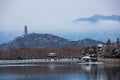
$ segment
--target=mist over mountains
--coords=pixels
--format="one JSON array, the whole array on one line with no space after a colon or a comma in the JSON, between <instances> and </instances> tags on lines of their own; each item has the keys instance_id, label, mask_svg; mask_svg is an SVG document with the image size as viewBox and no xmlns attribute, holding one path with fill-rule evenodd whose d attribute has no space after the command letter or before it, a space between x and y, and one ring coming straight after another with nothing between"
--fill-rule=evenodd
<instances>
[{"instance_id":1,"label":"mist over mountains","mask_svg":"<svg viewBox=\"0 0 120 80\"><path fill-rule=\"evenodd\" d=\"M83 22L83 21L92 23L96 23L100 21L101 20L109 20L116 21L120 22L120 16L118 15L112 15L108 16L100 15L93 15L93 16L86 18L79 18L74 20L74 22Z\"/></svg>"},{"instance_id":2,"label":"mist over mountains","mask_svg":"<svg viewBox=\"0 0 120 80\"><path fill-rule=\"evenodd\" d=\"M81 47L86 45L91 46L96 45L102 43L103 43L103 42L90 39L79 40L77 41L73 41L66 39L50 34L43 34L31 33L33 34L23 35L25 36L20 36L16 38L12 41L5 44L0 45L0 49L5 49L3 50L14 48L55 48L70 47Z\"/></svg>"}]
</instances>

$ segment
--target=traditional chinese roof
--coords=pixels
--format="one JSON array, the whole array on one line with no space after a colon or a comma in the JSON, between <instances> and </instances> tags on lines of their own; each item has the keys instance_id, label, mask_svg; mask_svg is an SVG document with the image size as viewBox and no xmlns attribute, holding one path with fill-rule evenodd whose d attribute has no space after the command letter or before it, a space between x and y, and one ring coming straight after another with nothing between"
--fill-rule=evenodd
<instances>
[{"instance_id":1,"label":"traditional chinese roof","mask_svg":"<svg viewBox=\"0 0 120 80\"><path fill-rule=\"evenodd\" d=\"M96 45L99 47L103 47L103 45L101 44Z\"/></svg>"},{"instance_id":2,"label":"traditional chinese roof","mask_svg":"<svg viewBox=\"0 0 120 80\"><path fill-rule=\"evenodd\" d=\"M57 56L56 53L49 53L48 56Z\"/></svg>"}]
</instances>

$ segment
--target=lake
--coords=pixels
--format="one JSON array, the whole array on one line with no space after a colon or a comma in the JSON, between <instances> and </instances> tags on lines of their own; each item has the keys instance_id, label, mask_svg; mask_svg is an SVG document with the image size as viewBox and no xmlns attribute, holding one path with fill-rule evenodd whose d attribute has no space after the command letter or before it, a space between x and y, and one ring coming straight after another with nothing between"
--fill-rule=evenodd
<instances>
[{"instance_id":1,"label":"lake","mask_svg":"<svg viewBox=\"0 0 120 80\"><path fill-rule=\"evenodd\" d=\"M20 64L4 65L0 65L0 80L120 80L120 67L118 66L109 65L99 64L100 65L92 64L85 64L69 63L42 63L38 64L39 63L35 64Z\"/></svg>"}]
</instances>

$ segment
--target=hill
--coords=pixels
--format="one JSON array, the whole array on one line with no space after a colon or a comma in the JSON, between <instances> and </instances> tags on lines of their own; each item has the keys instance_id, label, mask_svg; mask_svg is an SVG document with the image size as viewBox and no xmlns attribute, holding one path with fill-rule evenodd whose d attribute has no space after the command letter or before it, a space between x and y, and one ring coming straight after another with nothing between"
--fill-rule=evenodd
<instances>
[{"instance_id":1,"label":"hill","mask_svg":"<svg viewBox=\"0 0 120 80\"><path fill-rule=\"evenodd\" d=\"M90 39L87 39L75 41L71 41L57 36L50 34L42 34L32 33L34 34L29 34L24 36L20 36L16 38L12 41L7 43L8 44L4 44L0 45L0 49L4 49L5 50L13 48L50 48L48 47L52 48L56 48L69 47L80 47L86 45L90 46L95 45L102 43L103 43L103 42Z\"/></svg>"}]
</instances>

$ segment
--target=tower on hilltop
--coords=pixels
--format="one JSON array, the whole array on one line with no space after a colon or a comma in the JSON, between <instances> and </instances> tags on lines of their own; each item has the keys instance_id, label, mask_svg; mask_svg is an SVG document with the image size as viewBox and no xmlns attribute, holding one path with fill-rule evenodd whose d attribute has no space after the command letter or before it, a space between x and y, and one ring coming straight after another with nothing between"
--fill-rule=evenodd
<instances>
[{"instance_id":1,"label":"tower on hilltop","mask_svg":"<svg viewBox=\"0 0 120 80\"><path fill-rule=\"evenodd\" d=\"M24 29L24 35L27 35L28 34L27 30L27 26L25 24Z\"/></svg>"}]
</instances>

